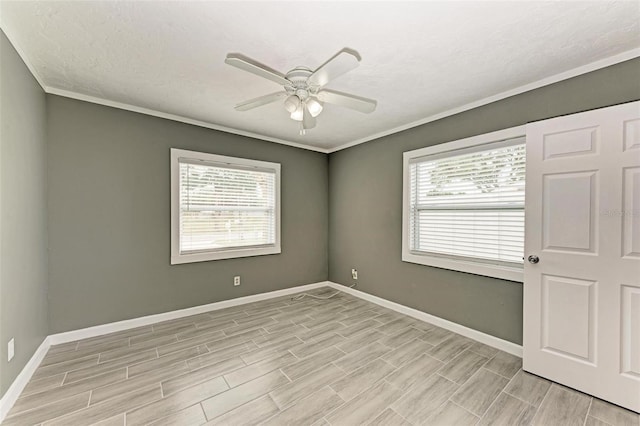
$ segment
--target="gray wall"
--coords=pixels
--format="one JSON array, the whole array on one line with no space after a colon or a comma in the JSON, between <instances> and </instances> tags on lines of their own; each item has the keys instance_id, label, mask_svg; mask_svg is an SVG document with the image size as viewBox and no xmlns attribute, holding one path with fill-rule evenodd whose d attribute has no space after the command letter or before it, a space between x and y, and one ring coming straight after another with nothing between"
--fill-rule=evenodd
<instances>
[{"instance_id":1,"label":"gray wall","mask_svg":"<svg viewBox=\"0 0 640 426\"><path fill-rule=\"evenodd\" d=\"M402 190L402 152L524 124L529 122L640 99L640 60L636 59L535 90L402 132L331 154L329 160L330 281L351 285L350 271L353 266L359 270L358 289L406 305L516 343L522 343L522 284L408 263L401 262Z\"/></svg>"},{"instance_id":2,"label":"gray wall","mask_svg":"<svg viewBox=\"0 0 640 426\"><path fill-rule=\"evenodd\" d=\"M46 129L45 94L9 42L4 33L0 31L0 396L2 396L42 342L47 333L47 312L46 291L47 287L46 170ZM11 362L7 362L7 342L15 337L15 356Z\"/></svg>"},{"instance_id":3,"label":"gray wall","mask_svg":"<svg viewBox=\"0 0 640 426\"><path fill-rule=\"evenodd\" d=\"M617 65L326 156L326 155L50 95L45 96L3 34L0 38L2 59L0 142L0 230L2 234L0 272L0 394L4 392L46 334L70 330L329 279L349 285L351 266L360 269L359 289L436 315L520 344L522 324L522 284L401 262L401 196L402 152L559 115L640 99L640 59ZM169 150L174 147L282 163L282 254L169 266ZM16 359L6 364L6 341L16 336ZM241 274L243 285L232 287L232 276ZM47 260L47 236L51 253Z\"/></svg>"},{"instance_id":4,"label":"gray wall","mask_svg":"<svg viewBox=\"0 0 640 426\"><path fill-rule=\"evenodd\" d=\"M328 160L325 154L299 149L51 95L47 95L49 165L48 180L49 233L50 249L49 288L50 332L54 333L224 300L326 280L328 276ZM282 254L177 265L170 266L170 151L172 147L281 163ZM233 275L242 275L242 286L232 287Z\"/></svg>"}]
</instances>

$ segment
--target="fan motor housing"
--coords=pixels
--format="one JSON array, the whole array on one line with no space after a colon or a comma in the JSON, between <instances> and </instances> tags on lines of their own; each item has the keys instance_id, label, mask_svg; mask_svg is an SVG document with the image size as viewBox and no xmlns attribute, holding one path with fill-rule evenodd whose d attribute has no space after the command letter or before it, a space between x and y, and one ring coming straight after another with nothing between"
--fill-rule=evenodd
<instances>
[{"instance_id":1,"label":"fan motor housing","mask_svg":"<svg viewBox=\"0 0 640 426\"><path fill-rule=\"evenodd\" d=\"M298 95L302 100L309 96L311 89L307 82L308 78L313 74L313 71L306 67L298 66L288 72L285 76L287 80L291 81L293 87L285 87L288 93Z\"/></svg>"}]
</instances>

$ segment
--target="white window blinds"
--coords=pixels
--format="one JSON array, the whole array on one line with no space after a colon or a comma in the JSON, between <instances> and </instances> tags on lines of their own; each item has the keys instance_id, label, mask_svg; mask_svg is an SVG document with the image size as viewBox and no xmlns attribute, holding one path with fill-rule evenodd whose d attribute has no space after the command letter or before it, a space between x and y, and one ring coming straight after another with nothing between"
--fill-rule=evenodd
<instances>
[{"instance_id":1,"label":"white window blinds","mask_svg":"<svg viewBox=\"0 0 640 426\"><path fill-rule=\"evenodd\" d=\"M213 164L179 158L179 248L180 254L215 251L253 247L267 247L274 246L276 242L276 171L272 170L222 164Z\"/></svg>"},{"instance_id":2,"label":"white window blinds","mask_svg":"<svg viewBox=\"0 0 640 426\"><path fill-rule=\"evenodd\" d=\"M510 265L522 264L524 240L525 154L524 139L520 138L471 148L412 159L410 163L410 251L416 254L433 254L486 263Z\"/></svg>"}]
</instances>

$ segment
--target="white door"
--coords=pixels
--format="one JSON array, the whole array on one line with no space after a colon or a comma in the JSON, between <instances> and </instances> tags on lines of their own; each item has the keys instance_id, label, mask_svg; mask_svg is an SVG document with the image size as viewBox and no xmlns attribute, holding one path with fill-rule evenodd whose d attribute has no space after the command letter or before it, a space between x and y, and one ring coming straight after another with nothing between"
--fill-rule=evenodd
<instances>
[{"instance_id":1,"label":"white door","mask_svg":"<svg viewBox=\"0 0 640 426\"><path fill-rule=\"evenodd\" d=\"M640 413L640 101L528 124L526 132L526 203L524 291L524 369L528 371Z\"/></svg>"}]
</instances>

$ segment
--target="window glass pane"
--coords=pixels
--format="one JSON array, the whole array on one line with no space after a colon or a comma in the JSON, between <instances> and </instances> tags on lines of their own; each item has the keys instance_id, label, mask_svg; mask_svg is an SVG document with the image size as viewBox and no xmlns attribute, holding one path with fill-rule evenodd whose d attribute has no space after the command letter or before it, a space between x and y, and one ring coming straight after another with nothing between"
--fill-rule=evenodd
<instances>
[{"instance_id":1,"label":"window glass pane","mask_svg":"<svg viewBox=\"0 0 640 426\"><path fill-rule=\"evenodd\" d=\"M184 163L180 162L180 253L271 245L275 244L275 193L275 173L263 171L246 170L229 167Z\"/></svg>"},{"instance_id":2,"label":"window glass pane","mask_svg":"<svg viewBox=\"0 0 640 426\"><path fill-rule=\"evenodd\" d=\"M491 148L479 151L445 157L439 156L431 161L427 156L410 165L410 246L412 251L438 254L494 263L522 263L524 243L525 147L523 143Z\"/></svg>"},{"instance_id":3,"label":"window glass pane","mask_svg":"<svg viewBox=\"0 0 640 426\"><path fill-rule=\"evenodd\" d=\"M478 152L417 163L415 168L417 187L416 202L421 205L427 206L450 205L468 205L495 204L519 206L524 206L524 185L525 153L524 144L505 148Z\"/></svg>"}]
</instances>

